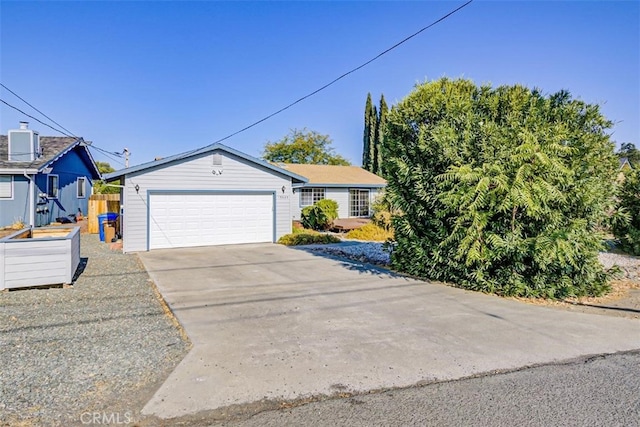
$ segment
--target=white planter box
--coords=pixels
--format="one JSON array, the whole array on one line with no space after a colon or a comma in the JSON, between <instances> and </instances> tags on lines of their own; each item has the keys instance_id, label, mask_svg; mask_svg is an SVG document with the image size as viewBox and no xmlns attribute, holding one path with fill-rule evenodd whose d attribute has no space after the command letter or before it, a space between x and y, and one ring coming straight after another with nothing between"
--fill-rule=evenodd
<instances>
[{"instance_id":1,"label":"white planter box","mask_svg":"<svg viewBox=\"0 0 640 427\"><path fill-rule=\"evenodd\" d=\"M0 239L0 290L6 289L46 285L63 284L71 284L76 271L80 263L80 227L49 227L33 229L24 229Z\"/></svg>"}]
</instances>

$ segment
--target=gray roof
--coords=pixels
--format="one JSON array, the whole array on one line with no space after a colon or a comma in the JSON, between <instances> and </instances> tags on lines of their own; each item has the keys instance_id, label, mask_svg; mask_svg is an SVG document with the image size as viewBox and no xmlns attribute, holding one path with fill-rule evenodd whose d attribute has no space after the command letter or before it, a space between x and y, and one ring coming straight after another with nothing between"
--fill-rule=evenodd
<instances>
[{"instance_id":1,"label":"gray roof","mask_svg":"<svg viewBox=\"0 0 640 427\"><path fill-rule=\"evenodd\" d=\"M20 171L28 169L40 171L57 160L63 155L77 147L83 148L79 153L93 173L93 178L100 178L100 174L90 153L87 148L85 141L81 138L67 137L55 137L43 136L39 137L39 143L42 150L42 156L30 162L22 162L8 161L8 139L7 135L0 135L0 169L4 169Z\"/></svg>"},{"instance_id":2,"label":"gray roof","mask_svg":"<svg viewBox=\"0 0 640 427\"><path fill-rule=\"evenodd\" d=\"M268 162L251 156L220 143L216 143L211 145L157 160L134 166L103 175L106 181L112 181L128 174L139 172L147 169L154 168L173 162L197 156L219 150L226 152L268 169L290 177L301 182L308 182L308 179L285 169L278 167Z\"/></svg>"}]
</instances>

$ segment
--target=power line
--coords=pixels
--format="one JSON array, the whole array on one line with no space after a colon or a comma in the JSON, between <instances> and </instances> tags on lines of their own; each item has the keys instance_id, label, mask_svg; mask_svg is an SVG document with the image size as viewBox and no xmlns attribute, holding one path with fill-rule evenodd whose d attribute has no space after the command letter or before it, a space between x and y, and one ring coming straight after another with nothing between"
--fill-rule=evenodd
<instances>
[{"instance_id":1,"label":"power line","mask_svg":"<svg viewBox=\"0 0 640 427\"><path fill-rule=\"evenodd\" d=\"M113 156L111 153L104 150L102 150L92 146L93 145L87 145L87 147L92 148L94 148L99 151L105 156L109 158L113 161L123 166L125 166L125 164L119 159Z\"/></svg>"},{"instance_id":2,"label":"power line","mask_svg":"<svg viewBox=\"0 0 640 427\"><path fill-rule=\"evenodd\" d=\"M309 98L333 85L353 73L361 69L405 43L425 31L443 21L472 3L475 0L468 0L467 2L456 8L422 28L358 66L344 73L321 87L294 101L282 108L260 119L241 129L215 141L209 145L189 151L183 154L188 154L224 141L244 132L273 117L289 109L299 103ZM27 116L52 129L67 136L74 137L45 123L33 116L28 114L14 106L1 99L3 103ZM4 85L0 83L0 85L6 89L54 123L66 130L65 128L43 113ZM110 156L116 155L120 156L120 153L110 152L89 144L88 146L96 149L120 164L123 163Z\"/></svg>"},{"instance_id":3,"label":"power line","mask_svg":"<svg viewBox=\"0 0 640 427\"><path fill-rule=\"evenodd\" d=\"M64 135L68 137L76 138L78 138L74 136L60 130L50 125L31 115L10 104L4 100L0 98L0 101L11 108L21 113L30 118L31 118L55 131Z\"/></svg>"},{"instance_id":4,"label":"power line","mask_svg":"<svg viewBox=\"0 0 640 427\"><path fill-rule=\"evenodd\" d=\"M1 86L8 90L19 98L28 105L30 106L56 124L67 131L67 133L50 125L35 117L12 105L0 98L0 101L11 108L17 111L51 129L68 137L79 139L77 136L73 135L73 133L59 124L22 98L17 95L0 82ZM112 152L108 151L96 146L91 143L86 146L93 148L98 151L102 153L106 156L120 164L124 165L125 164L112 156L122 156L122 153Z\"/></svg>"},{"instance_id":5,"label":"power line","mask_svg":"<svg viewBox=\"0 0 640 427\"><path fill-rule=\"evenodd\" d=\"M122 157L123 154L118 152L113 152L105 150L99 147L94 145L92 141L91 143L87 143L87 146L94 148L99 151L105 154L119 156L117 157Z\"/></svg>"},{"instance_id":6,"label":"power line","mask_svg":"<svg viewBox=\"0 0 640 427\"><path fill-rule=\"evenodd\" d=\"M395 44L364 63L351 70L346 72L328 83L278 110L251 124L212 143L211 145L222 142L251 128L287 110L297 104L329 87L351 74L357 71L378 59L413 38L430 28L443 21L449 17L467 6L475 0L468 0L468 1L455 9L451 11L424 27Z\"/></svg>"},{"instance_id":7,"label":"power line","mask_svg":"<svg viewBox=\"0 0 640 427\"><path fill-rule=\"evenodd\" d=\"M46 118L64 130L71 134L71 136L76 137L73 133L64 127L53 119L31 104L12 90L5 85L1 83L0 82L0 86L1 86L19 99L39 113Z\"/></svg>"}]
</instances>

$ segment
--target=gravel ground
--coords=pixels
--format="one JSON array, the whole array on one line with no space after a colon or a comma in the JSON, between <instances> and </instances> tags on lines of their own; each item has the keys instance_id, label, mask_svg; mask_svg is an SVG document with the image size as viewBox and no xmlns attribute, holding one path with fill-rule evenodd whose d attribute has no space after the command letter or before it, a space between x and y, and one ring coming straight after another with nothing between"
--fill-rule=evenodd
<instances>
[{"instance_id":1,"label":"gravel ground","mask_svg":"<svg viewBox=\"0 0 640 427\"><path fill-rule=\"evenodd\" d=\"M326 253L332 255L340 256L362 262L378 265L385 266L390 264L390 253L384 250L383 243L352 241L346 240L340 243L323 245L311 245L299 246L302 248L313 251Z\"/></svg>"},{"instance_id":2,"label":"gravel ground","mask_svg":"<svg viewBox=\"0 0 640 427\"><path fill-rule=\"evenodd\" d=\"M143 266L136 255L127 255L111 250L94 235L82 234L81 239L82 266L86 265L73 287L11 291L0 292L0 426L59 425L84 425L97 413L105 420L115 424L138 419L141 408L188 351L189 344L174 319L166 313Z\"/></svg>"}]
</instances>

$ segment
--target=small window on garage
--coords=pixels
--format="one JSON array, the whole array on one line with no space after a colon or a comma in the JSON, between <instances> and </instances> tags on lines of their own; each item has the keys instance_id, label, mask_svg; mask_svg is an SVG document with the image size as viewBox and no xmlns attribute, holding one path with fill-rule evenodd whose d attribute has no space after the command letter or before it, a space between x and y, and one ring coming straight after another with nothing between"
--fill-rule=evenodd
<instances>
[{"instance_id":1,"label":"small window on garage","mask_svg":"<svg viewBox=\"0 0 640 427\"><path fill-rule=\"evenodd\" d=\"M47 196L50 198L58 198L59 190L59 179L58 175L48 175L47 182Z\"/></svg>"},{"instance_id":2,"label":"small window on garage","mask_svg":"<svg viewBox=\"0 0 640 427\"><path fill-rule=\"evenodd\" d=\"M77 181L77 198L85 198L86 196L86 178L84 177L79 177Z\"/></svg>"},{"instance_id":3,"label":"small window on garage","mask_svg":"<svg viewBox=\"0 0 640 427\"><path fill-rule=\"evenodd\" d=\"M13 199L13 177L10 175L0 176L0 199Z\"/></svg>"}]
</instances>

